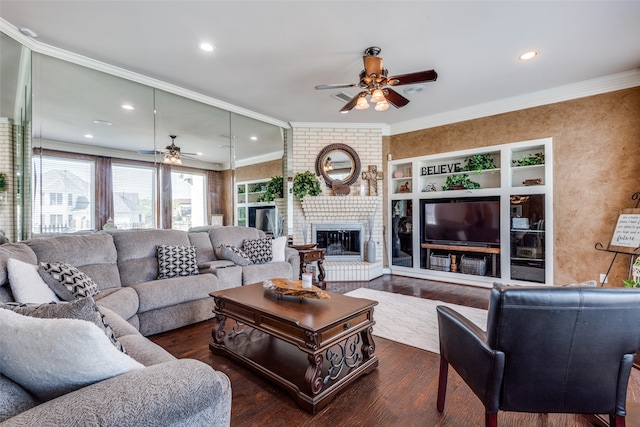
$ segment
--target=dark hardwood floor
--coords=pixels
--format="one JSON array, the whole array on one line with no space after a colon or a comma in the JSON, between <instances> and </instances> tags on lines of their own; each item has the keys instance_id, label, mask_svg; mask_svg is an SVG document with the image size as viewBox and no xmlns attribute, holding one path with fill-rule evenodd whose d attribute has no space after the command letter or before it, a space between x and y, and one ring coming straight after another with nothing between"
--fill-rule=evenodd
<instances>
[{"instance_id":1,"label":"dark hardwood floor","mask_svg":"<svg viewBox=\"0 0 640 427\"><path fill-rule=\"evenodd\" d=\"M450 370L445 411L441 414L435 408L436 402L439 355L374 336L379 366L376 371L363 377L338 395L329 405L317 414L312 415L300 409L287 393L249 370L222 356L212 354L208 346L211 339L212 321L207 321L173 331L149 337L177 357L198 359L227 374L231 380L233 397L231 421L232 426L370 426L475 427L484 425L484 411L480 402L454 371ZM370 282L328 282L327 290L340 293L363 287L481 308L488 307L489 289L435 282L406 277L385 275ZM593 426L585 416L570 414L530 414L502 412L498 415L499 425L505 427L588 427ZM628 394L629 401L640 402L640 376L634 368Z\"/></svg>"}]
</instances>

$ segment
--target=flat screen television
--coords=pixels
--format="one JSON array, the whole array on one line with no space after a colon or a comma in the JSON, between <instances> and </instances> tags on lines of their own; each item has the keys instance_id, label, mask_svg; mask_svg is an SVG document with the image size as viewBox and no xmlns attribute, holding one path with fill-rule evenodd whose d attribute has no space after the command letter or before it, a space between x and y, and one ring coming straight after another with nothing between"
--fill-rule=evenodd
<instances>
[{"instance_id":1,"label":"flat screen television","mask_svg":"<svg viewBox=\"0 0 640 427\"><path fill-rule=\"evenodd\" d=\"M466 198L422 200L421 205L422 222L424 242L427 243L492 247L500 245L500 202L499 197L489 197L487 198Z\"/></svg>"}]
</instances>

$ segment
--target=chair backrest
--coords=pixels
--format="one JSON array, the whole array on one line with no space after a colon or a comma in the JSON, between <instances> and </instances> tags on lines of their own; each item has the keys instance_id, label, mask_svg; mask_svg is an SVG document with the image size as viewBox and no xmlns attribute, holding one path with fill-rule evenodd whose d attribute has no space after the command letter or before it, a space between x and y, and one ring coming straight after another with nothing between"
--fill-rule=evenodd
<instances>
[{"instance_id":1,"label":"chair backrest","mask_svg":"<svg viewBox=\"0 0 640 427\"><path fill-rule=\"evenodd\" d=\"M640 345L640 290L619 288L507 287L496 285L491 294L487 328L487 342L490 347L505 353L505 367L500 408L508 411L582 413L611 413L620 408L624 409L628 380L634 356Z\"/></svg>"}]
</instances>

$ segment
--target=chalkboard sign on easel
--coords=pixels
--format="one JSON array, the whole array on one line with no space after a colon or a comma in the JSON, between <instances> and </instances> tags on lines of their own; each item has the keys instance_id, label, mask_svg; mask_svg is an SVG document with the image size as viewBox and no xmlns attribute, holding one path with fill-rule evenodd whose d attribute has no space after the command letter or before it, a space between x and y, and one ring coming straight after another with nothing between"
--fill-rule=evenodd
<instances>
[{"instance_id":1,"label":"chalkboard sign on easel","mask_svg":"<svg viewBox=\"0 0 640 427\"><path fill-rule=\"evenodd\" d=\"M634 258L640 255L640 192L637 192L632 195L632 200L636 201L636 207L631 209L624 209L620 214L610 242L606 249L601 243L596 243L595 248L597 250L614 253L613 258L605 275L602 281L601 286L605 283L618 254L626 254L630 255L630 262L629 275L631 272L631 267L634 262Z\"/></svg>"},{"instance_id":2,"label":"chalkboard sign on easel","mask_svg":"<svg viewBox=\"0 0 640 427\"><path fill-rule=\"evenodd\" d=\"M624 253L635 254L635 250L640 247L640 209L624 209L620 214L608 248L611 251Z\"/></svg>"}]
</instances>

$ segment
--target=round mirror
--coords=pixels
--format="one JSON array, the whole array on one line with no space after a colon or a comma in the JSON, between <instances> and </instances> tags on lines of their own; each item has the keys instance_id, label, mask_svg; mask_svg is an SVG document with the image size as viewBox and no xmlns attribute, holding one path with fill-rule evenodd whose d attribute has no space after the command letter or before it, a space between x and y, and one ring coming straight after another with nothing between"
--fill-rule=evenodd
<instances>
[{"instance_id":1,"label":"round mirror","mask_svg":"<svg viewBox=\"0 0 640 427\"><path fill-rule=\"evenodd\" d=\"M315 166L316 174L323 177L327 186L331 187L334 180L340 180L346 185L351 185L356 182L360 174L360 161L359 157L353 148L345 144L335 143L337 144L331 144L323 148L318 155Z\"/></svg>"}]
</instances>

